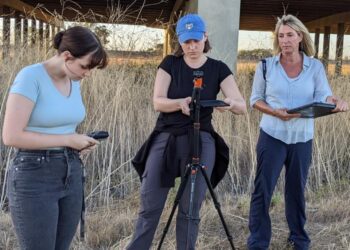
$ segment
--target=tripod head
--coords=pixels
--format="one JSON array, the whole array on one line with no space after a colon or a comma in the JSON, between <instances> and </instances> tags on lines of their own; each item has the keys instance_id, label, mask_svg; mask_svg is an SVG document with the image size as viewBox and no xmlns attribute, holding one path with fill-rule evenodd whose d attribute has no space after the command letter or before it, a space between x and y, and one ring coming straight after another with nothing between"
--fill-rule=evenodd
<instances>
[{"instance_id":1,"label":"tripod head","mask_svg":"<svg viewBox=\"0 0 350 250\"><path fill-rule=\"evenodd\" d=\"M196 116L196 113L199 113L200 103L200 92L202 88L203 82L204 71L198 71L198 70L193 72L194 79L193 80L194 85L193 87L192 96L192 100L190 104L190 108L191 118L193 120L195 120Z\"/></svg>"}]
</instances>

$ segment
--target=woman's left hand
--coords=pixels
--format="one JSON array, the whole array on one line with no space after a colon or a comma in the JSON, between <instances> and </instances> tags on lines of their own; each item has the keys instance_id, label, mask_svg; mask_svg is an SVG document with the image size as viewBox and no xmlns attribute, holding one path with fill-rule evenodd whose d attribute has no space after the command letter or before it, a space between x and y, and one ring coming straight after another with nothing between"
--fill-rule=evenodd
<instances>
[{"instance_id":1,"label":"woman's left hand","mask_svg":"<svg viewBox=\"0 0 350 250\"><path fill-rule=\"evenodd\" d=\"M327 99L327 102L330 103L335 104L336 106L334 110L333 108L333 112L345 112L349 110L349 107L347 102L337 97L333 96L329 96Z\"/></svg>"}]
</instances>

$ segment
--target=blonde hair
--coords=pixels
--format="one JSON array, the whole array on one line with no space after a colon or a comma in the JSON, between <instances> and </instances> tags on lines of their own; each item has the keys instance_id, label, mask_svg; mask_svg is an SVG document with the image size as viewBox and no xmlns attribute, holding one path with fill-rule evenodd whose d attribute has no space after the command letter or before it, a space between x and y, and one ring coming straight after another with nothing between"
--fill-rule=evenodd
<instances>
[{"instance_id":1,"label":"blonde hair","mask_svg":"<svg viewBox=\"0 0 350 250\"><path fill-rule=\"evenodd\" d=\"M304 52L307 56L314 56L315 52L314 44L312 40L309 32L305 25L296 17L290 14L286 14L288 15L284 15L280 18L278 18L278 20L276 24L274 35L274 41L273 43L274 53L277 54L281 52L281 49L279 45L278 38L278 33L281 26L282 25L287 25L294 30L300 35L301 33L302 37L302 40L299 45L299 50Z\"/></svg>"}]
</instances>

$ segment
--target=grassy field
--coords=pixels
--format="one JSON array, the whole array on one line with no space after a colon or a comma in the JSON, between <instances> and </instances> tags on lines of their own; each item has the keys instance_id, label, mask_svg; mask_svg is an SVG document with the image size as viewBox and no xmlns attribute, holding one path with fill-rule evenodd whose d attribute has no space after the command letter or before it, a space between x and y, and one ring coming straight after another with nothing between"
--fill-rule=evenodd
<instances>
[{"instance_id":1,"label":"grassy field","mask_svg":"<svg viewBox=\"0 0 350 250\"><path fill-rule=\"evenodd\" d=\"M99 129L109 131L111 135L109 139L101 144L93 153L83 158L88 172L88 179L86 187L87 211L87 239L85 243L74 240L73 249L124 249L131 236L139 205L139 179L130 162L136 151L148 136L154 125L157 114L153 110L151 100L156 64L145 61L143 64L116 63L109 66L106 70L96 71L81 84L87 111L87 118L78 131L85 132ZM317 119L312 165L307 188L307 212L309 220L307 228L313 241L311 249L350 249L350 172L349 168L350 156L350 116L348 112ZM240 249L245 249L245 242L248 235L247 221L249 205L249 196L252 189L255 172L255 146L257 139L260 114L250 109L247 115L237 116L227 113L214 113L214 125L218 132L224 137L230 148L230 164L228 173L216 190L221 203L223 212L233 236L235 245ZM229 245L217 214L209 196L200 212L202 218L198 243L198 249L229 249ZM5 100L10 86L16 74L23 66L40 61L48 56L35 49L30 50L24 48L15 59L8 58L0 67L1 96L0 119L2 124L5 107ZM0 210L0 249L16 249L16 243L7 209L7 203L5 193L5 184L6 169L13 151L0 142L0 178L1 185ZM282 174L275 192L271 208L273 227L273 237L271 249L286 249L286 240L288 231L284 218L283 184L284 179ZM238 72L235 76L240 89L247 101L250 95L254 64L238 64ZM349 100L350 92L350 75L335 77L330 75L330 81L335 94ZM170 211L175 193L174 189L169 195L156 237L155 244L160 239L160 235ZM175 236L173 222L163 249L175 249Z\"/></svg>"}]
</instances>

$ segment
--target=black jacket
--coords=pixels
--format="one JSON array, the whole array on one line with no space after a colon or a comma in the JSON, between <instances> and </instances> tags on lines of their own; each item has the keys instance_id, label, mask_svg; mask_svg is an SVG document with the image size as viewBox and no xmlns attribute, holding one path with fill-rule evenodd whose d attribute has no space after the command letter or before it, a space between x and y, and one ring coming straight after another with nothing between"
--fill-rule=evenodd
<instances>
[{"instance_id":1,"label":"black jacket","mask_svg":"<svg viewBox=\"0 0 350 250\"><path fill-rule=\"evenodd\" d=\"M187 133L189 140L190 144L192 140L191 129L183 129L179 130L170 130L166 131L170 133L165 153L163 159L164 170L161 175L161 183L163 187L174 187L174 181L177 176L177 168L175 159L173 159L174 154L174 150L176 150L175 140L176 136L183 135ZM229 150L225 142L222 137L213 130L209 131L213 137L215 141L216 154L214 166L210 181L213 187L216 187L221 180L224 176L227 170L229 162ZM160 133L165 131L160 131L155 129L151 134L147 140L142 146L137 153L132 162L136 170L140 177L140 181L142 176L145 169L146 162L152 142L156 135ZM190 150L188 158L188 163L192 162L191 161L192 152Z\"/></svg>"}]
</instances>

